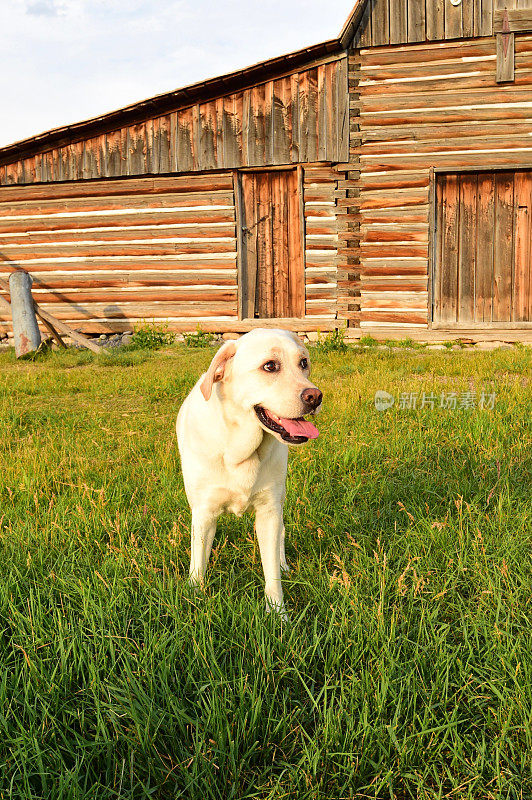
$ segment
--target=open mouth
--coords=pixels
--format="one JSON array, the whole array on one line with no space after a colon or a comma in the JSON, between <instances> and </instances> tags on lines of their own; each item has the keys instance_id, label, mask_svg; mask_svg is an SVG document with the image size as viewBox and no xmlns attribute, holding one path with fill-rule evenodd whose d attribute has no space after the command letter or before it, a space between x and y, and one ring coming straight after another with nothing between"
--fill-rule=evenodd
<instances>
[{"instance_id":1,"label":"open mouth","mask_svg":"<svg viewBox=\"0 0 532 800\"><path fill-rule=\"evenodd\" d=\"M269 411L260 405L256 405L254 409L257 416L262 425L271 431L281 436L284 441L289 444L303 444L309 440L318 438L319 432L315 426L310 422L302 417L293 419L285 418L280 417Z\"/></svg>"}]
</instances>

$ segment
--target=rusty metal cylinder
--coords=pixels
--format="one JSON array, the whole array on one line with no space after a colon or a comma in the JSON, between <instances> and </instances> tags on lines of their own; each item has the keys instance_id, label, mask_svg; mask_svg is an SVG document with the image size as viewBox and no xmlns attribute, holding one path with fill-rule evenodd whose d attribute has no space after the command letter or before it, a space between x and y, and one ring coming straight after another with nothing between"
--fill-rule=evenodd
<instances>
[{"instance_id":1,"label":"rusty metal cylinder","mask_svg":"<svg viewBox=\"0 0 532 800\"><path fill-rule=\"evenodd\" d=\"M38 326L34 308L34 304L31 292L32 278L29 274L23 271L18 271L10 274L9 281L15 352L17 358L37 350L41 342L41 336Z\"/></svg>"}]
</instances>

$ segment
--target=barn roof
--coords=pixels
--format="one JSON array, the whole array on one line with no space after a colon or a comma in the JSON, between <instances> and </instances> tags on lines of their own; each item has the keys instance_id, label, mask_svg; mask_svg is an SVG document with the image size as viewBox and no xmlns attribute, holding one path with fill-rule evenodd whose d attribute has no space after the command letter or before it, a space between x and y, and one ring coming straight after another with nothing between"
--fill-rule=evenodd
<instances>
[{"instance_id":1,"label":"barn roof","mask_svg":"<svg viewBox=\"0 0 532 800\"><path fill-rule=\"evenodd\" d=\"M184 107L244 88L264 80L268 80L291 69L296 69L316 59L341 52L347 48L358 26L367 0L357 0L338 37L277 57L263 61L242 69L158 95L87 120L53 129L0 148L0 162L4 163L34 154L53 147L58 147L112 130L126 124L131 124Z\"/></svg>"}]
</instances>

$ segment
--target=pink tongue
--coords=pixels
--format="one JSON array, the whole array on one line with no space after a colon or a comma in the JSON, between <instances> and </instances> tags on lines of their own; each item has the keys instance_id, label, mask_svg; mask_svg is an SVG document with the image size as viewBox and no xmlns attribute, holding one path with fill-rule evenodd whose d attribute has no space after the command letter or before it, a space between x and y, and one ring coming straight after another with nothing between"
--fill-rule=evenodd
<instances>
[{"instance_id":1,"label":"pink tongue","mask_svg":"<svg viewBox=\"0 0 532 800\"><path fill-rule=\"evenodd\" d=\"M302 436L311 439L315 439L319 437L319 432L315 426L309 421L302 419L294 419L280 418L280 423L291 436Z\"/></svg>"}]
</instances>

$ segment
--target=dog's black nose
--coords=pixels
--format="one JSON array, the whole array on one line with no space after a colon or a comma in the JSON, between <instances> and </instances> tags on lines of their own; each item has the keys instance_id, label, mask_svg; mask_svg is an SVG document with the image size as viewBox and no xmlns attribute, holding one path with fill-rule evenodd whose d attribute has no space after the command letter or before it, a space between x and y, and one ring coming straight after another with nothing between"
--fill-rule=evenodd
<instances>
[{"instance_id":1,"label":"dog's black nose","mask_svg":"<svg viewBox=\"0 0 532 800\"><path fill-rule=\"evenodd\" d=\"M323 396L321 391L316 388L305 388L301 394L301 398L304 404L311 410L318 408L322 401Z\"/></svg>"}]
</instances>

